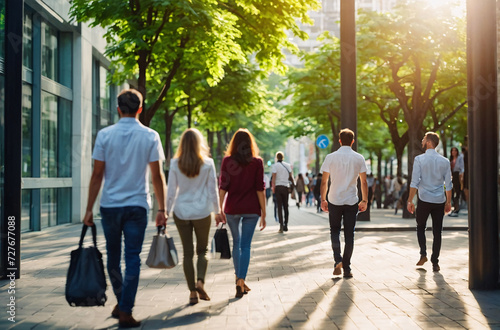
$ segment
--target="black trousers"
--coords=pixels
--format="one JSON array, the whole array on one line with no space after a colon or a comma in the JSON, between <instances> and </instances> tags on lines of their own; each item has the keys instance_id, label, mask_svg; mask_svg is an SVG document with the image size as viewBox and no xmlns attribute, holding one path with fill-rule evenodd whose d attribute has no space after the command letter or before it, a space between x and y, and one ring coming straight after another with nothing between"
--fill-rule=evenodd
<instances>
[{"instance_id":1,"label":"black trousers","mask_svg":"<svg viewBox=\"0 0 500 330\"><path fill-rule=\"evenodd\" d=\"M459 202L461 194L460 176L459 172L453 172L452 175L452 182L453 186L452 193L452 197L454 209L455 212L458 212L460 207L459 206Z\"/></svg>"},{"instance_id":2,"label":"black trousers","mask_svg":"<svg viewBox=\"0 0 500 330\"><path fill-rule=\"evenodd\" d=\"M278 217L280 225L288 225L289 211L288 200L289 198L288 187L284 186L276 186L275 189L275 193L278 209ZM283 215L284 212L284 217Z\"/></svg>"},{"instance_id":3,"label":"black trousers","mask_svg":"<svg viewBox=\"0 0 500 330\"><path fill-rule=\"evenodd\" d=\"M432 222L433 240L431 261L434 265L439 262L439 258L442 240L442 233L444 213L445 203L438 203L440 204L426 202L418 199L418 201L416 212L417 232L417 237L420 249L420 256L427 256L425 231L428 218L431 214Z\"/></svg>"}]
</instances>

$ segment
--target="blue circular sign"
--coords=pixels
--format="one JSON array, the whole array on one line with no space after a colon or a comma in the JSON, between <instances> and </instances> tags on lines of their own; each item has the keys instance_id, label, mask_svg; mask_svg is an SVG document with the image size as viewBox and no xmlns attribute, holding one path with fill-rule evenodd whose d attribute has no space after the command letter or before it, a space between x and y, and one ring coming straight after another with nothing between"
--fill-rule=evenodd
<instances>
[{"instance_id":1,"label":"blue circular sign","mask_svg":"<svg viewBox=\"0 0 500 330\"><path fill-rule=\"evenodd\" d=\"M319 148L324 149L328 147L329 143L329 138L325 135L320 135L317 137L316 144Z\"/></svg>"}]
</instances>

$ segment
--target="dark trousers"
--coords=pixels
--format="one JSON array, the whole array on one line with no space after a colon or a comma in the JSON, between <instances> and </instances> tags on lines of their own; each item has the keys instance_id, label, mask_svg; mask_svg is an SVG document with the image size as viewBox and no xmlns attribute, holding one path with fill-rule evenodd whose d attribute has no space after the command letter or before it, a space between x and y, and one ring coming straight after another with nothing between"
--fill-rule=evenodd
<instances>
[{"instance_id":1,"label":"dark trousers","mask_svg":"<svg viewBox=\"0 0 500 330\"><path fill-rule=\"evenodd\" d=\"M452 175L452 182L453 186L452 193L452 197L454 209L454 212L458 212L460 208L459 205L461 204L459 203L461 194L460 176L459 172L453 172Z\"/></svg>"},{"instance_id":2,"label":"dark trousers","mask_svg":"<svg viewBox=\"0 0 500 330\"><path fill-rule=\"evenodd\" d=\"M350 260L353 252L354 242L354 233L356 221L356 217L358 212L358 204L350 205L335 205L328 203L330 230L331 241L335 263L336 265L341 261L345 272L351 270L350 265ZM340 239L340 233L342 222L343 218L344 230L344 236L345 244L343 257L341 254Z\"/></svg>"},{"instance_id":3,"label":"dark trousers","mask_svg":"<svg viewBox=\"0 0 500 330\"><path fill-rule=\"evenodd\" d=\"M432 220L433 238L433 242L431 260L432 264L437 264L439 261L439 256L441 247L443 222L445 203L438 203L440 204L425 202L419 199L418 202L416 211L417 235L421 256L427 256L426 247L426 239L425 232L428 216L431 215Z\"/></svg>"},{"instance_id":4,"label":"dark trousers","mask_svg":"<svg viewBox=\"0 0 500 330\"><path fill-rule=\"evenodd\" d=\"M288 191L288 187L282 186L276 186L275 188L275 192L278 210L278 217L280 225L288 225L289 212L288 205L289 194ZM284 212L284 216L283 218L283 214Z\"/></svg>"}]
</instances>

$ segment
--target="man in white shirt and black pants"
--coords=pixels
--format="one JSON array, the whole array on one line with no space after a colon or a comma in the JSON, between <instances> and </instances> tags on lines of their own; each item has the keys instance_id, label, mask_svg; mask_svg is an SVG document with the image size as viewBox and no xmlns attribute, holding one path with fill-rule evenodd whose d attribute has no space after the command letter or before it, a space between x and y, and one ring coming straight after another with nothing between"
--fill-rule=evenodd
<instances>
[{"instance_id":1,"label":"man in white shirt and black pants","mask_svg":"<svg viewBox=\"0 0 500 330\"><path fill-rule=\"evenodd\" d=\"M363 212L367 209L368 191L367 178L366 174L367 170L364 157L360 154L351 149L354 141L354 132L349 129L342 129L339 134L339 138L341 146L337 151L327 155L321 169L323 175L321 185L321 207L323 211L329 212L330 230L331 240L335 263L333 275L340 275L343 267L344 271L344 277L352 277L350 265L350 260L352 255L354 243L354 231L356 222L356 218L358 211ZM343 217L345 242L344 252L343 257L341 254L340 241L340 233ZM357 183L359 176L361 183L362 200L358 204ZM331 181L327 201L327 188L329 177Z\"/></svg>"},{"instance_id":2,"label":"man in white shirt and black pants","mask_svg":"<svg viewBox=\"0 0 500 330\"><path fill-rule=\"evenodd\" d=\"M438 154L435 149L439 143L439 135L433 132L427 132L422 140L422 147L426 153L415 157L407 206L408 211L413 214L415 211L413 200L418 188L418 207L416 211L417 235L421 257L416 266L421 266L427 261L426 242L425 232L427 219L430 213L432 218L433 240L433 245L431 259L433 266L433 271L439 271L439 257L441 246L442 236L443 220L444 214L451 211L451 195L452 189L451 170L450 163L448 159ZM444 191L446 188L446 196Z\"/></svg>"}]
</instances>

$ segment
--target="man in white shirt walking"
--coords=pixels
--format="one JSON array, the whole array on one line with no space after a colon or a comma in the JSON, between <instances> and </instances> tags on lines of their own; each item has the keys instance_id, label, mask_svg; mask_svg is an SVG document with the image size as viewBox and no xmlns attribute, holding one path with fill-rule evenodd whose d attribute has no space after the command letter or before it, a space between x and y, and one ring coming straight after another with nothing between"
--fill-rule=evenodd
<instances>
[{"instance_id":1,"label":"man in white shirt walking","mask_svg":"<svg viewBox=\"0 0 500 330\"><path fill-rule=\"evenodd\" d=\"M350 265L350 260L352 255L354 243L354 233L356 218L358 211L363 212L367 209L368 191L367 178L366 174L367 170L364 157L360 154L351 149L354 141L354 132L349 129L342 129L339 134L339 139L341 146L337 151L327 155L321 169L323 175L321 185L321 206L322 210L329 213L330 233L335 264L333 274L340 275L343 267L344 271L344 277L352 277ZM343 257L341 254L340 239L340 233L343 217L345 242L344 252ZM359 176L361 183L362 200L358 204L357 183ZM327 188L329 177L331 181L327 200Z\"/></svg>"},{"instance_id":2,"label":"man in white shirt walking","mask_svg":"<svg viewBox=\"0 0 500 330\"><path fill-rule=\"evenodd\" d=\"M284 157L283 152L279 151L276 154L276 162L272 168L272 190L276 197L277 204L278 210L278 215L280 226L279 233L282 233L288 231L289 207L288 203L289 195L288 188L291 175L290 174L292 170L290 164L283 161Z\"/></svg>"},{"instance_id":3,"label":"man in white shirt walking","mask_svg":"<svg viewBox=\"0 0 500 330\"><path fill-rule=\"evenodd\" d=\"M439 136L433 132L427 132L422 140L422 147L426 153L415 157L407 206L408 211L413 214L415 211L413 200L418 188L418 206L416 210L417 234L421 257L416 266L421 266L427 261L426 242L425 232L427 219L430 213L432 219L433 239L433 243L431 259L433 266L433 271L439 271L439 257L441 246L442 236L443 220L444 214L451 211L451 194L452 188L451 169L449 160L437 153L435 149L439 143ZM446 188L446 195L444 192Z\"/></svg>"},{"instance_id":4,"label":"man in white shirt walking","mask_svg":"<svg viewBox=\"0 0 500 330\"><path fill-rule=\"evenodd\" d=\"M156 218L156 226L166 225L165 200L165 181L162 169L162 162L165 158L160 138L157 132L141 124L137 118L142 110L142 96L137 90L129 89L121 92L118 97L118 111L121 119L115 124L102 129L97 136L93 153L94 167L89 186L88 202L83 222L89 226L94 226L92 209L104 179L104 186L100 202L101 222L106 239L107 267L114 293L118 303L110 314L115 318L119 318L119 325L123 328L138 327L142 323L133 319L132 312L138 287L141 262L140 258L147 222L147 213L151 205L149 190L149 172L151 172L154 189L159 208ZM121 269L122 235L124 243L125 273L123 277Z\"/></svg>"}]
</instances>

